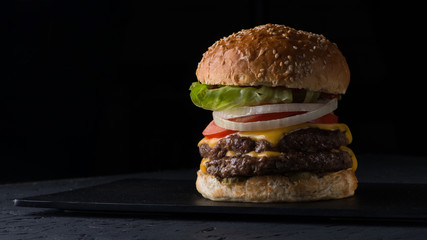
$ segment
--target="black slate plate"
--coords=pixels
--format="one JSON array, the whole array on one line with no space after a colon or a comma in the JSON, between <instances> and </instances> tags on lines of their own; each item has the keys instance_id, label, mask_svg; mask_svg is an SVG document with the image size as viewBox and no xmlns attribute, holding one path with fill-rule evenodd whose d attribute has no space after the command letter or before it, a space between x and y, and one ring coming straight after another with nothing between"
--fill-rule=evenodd
<instances>
[{"instance_id":1,"label":"black slate plate","mask_svg":"<svg viewBox=\"0 0 427 240\"><path fill-rule=\"evenodd\" d=\"M23 198L14 200L14 206L62 209L66 210L139 213L157 213L180 214L193 213L255 215L271 215L287 217L303 217L307 216L325 218L376 219L401 220L427 220L427 184L402 184L380 183L360 183L355 196L346 199L298 203L257 203L215 202L202 198L195 189L195 181L181 180L166 180L128 179L91 187L45 195Z\"/></svg>"}]
</instances>

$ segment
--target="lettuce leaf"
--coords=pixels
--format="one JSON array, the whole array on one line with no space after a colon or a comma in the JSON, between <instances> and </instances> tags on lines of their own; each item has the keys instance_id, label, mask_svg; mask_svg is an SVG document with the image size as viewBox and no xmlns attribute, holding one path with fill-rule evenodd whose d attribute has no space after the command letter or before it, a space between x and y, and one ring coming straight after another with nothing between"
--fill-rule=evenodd
<instances>
[{"instance_id":1,"label":"lettuce leaf","mask_svg":"<svg viewBox=\"0 0 427 240\"><path fill-rule=\"evenodd\" d=\"M190 95L192 102L197 106L209 110L216 111L228 109L236 107L256 105L271 103L288 103L292 102L292 90L284 88L277 88L263 86L261 87L251 87L229 86L222 86L216 87L209 85L202 84L198 82L193 82L190 88Z\"/></svg>"}]
</instances>

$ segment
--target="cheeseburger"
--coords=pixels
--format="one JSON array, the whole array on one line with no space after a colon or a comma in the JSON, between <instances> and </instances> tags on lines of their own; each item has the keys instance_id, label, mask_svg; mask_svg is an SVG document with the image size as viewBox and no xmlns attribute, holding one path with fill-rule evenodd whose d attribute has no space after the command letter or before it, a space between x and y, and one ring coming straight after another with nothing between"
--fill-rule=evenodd
<instances>
[{"instance_id":1,"label":"cheeseburger","mask_svg":"<svg viewBox=\"0 0 427 240\"><path fill-rule=\"evenodd\" d=\"M204 137L198 145L202 160L197 174L196 189L206 198L218 201L265 202L294 202L344 198L354 195L357 184L355 173L357 163L354 153L346 146L352 142L352 136L347 125L338 122L338 118L333 112L337 107L339 98L345 93L350 81L350 72L345 59L336 45L328 40L322 35L297 30L282 25L268 24L235 33L216 42L204 53L196 71L198 82L192 83L190 96L196 106L213 111L213 119L203 132Z\"/></svg>"}]
</instances>

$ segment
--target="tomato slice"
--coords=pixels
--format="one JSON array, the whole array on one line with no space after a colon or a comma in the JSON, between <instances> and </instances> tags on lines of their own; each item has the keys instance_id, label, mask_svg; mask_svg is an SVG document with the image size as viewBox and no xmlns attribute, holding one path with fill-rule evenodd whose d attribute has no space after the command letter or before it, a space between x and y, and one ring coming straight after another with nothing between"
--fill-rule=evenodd
<instances>
[{"instance_id":1,"label":"tomato slice","mask_svg":"<svg viewBox=\"0 0 427 240\"><path fill-rule=\"evenodd\" d=\"M327 124L331 124L338 123L338 116L337 116L333 113L329 113L317 119L315 119L309 122L312 123Z\"/></svg>"},{"instance_id":2,"label":"tomato slice","mask_svg":"<svg viewBox=\"0 0 427 240\"><path fill-rule=\"evenodd\" d=\"M305 112L299 111L297 112L292 112L272 113L255 115L235 118L229 120L239 122L247 122L264 121L282 118L297 115ZM222 138L228 135L238 132L233 130L225 129L216 125L214 121L211 121L207 127L206 127L202 133L206 138ZM310 121L310 123L327 124L332 124L338 122L338 118L334 113L330 113L317 119Z\"/></svg>"},{"instance_id":3,"label":"tomato slice","mask_svg":"<svg viewBox=\"0 0 427 240\"><path fill-rule=\"evenodd\" d=\"M339 94L323 93L321 93L321 97L325 99L330 99L339 98L340 96Z\"/></svg>"},{"instance_id":4,"label":"tomato slice","mask_svg":"<svg viewBox=\"0 0 427 240\"><path fill-rule=\"evenodd\" d=\"M218 126L218 124L217 126L213 120L212 120L204 130L202 133L206 138L222 138L230 134L237 132L237 131L226 129Z\"/></svg>"}]
</instances>

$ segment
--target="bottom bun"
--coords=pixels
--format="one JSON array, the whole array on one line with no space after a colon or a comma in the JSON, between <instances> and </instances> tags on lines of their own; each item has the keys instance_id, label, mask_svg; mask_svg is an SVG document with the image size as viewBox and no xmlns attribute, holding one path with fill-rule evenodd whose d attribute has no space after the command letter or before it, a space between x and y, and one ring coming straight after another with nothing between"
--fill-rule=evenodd
<instances>
[{"instance_id":1,"label":"bottom bun","mask_svg":"<svg viewBox=\"0 0 427 240\"><path fill-rule=\"evenodd\" d=\"M196 188L205 198L216 201L262 202L295 202L310 201L332 199L338 199L353 196L354 192L357 187L357 179L352 169L348 169L319 176L314 173L297 180L292 180L288 177L279 175L257 176L251 177L244 180L231 183L223 183L213 175L205 174L199 170L197 173Z\"/></svg>"}]
</instances>

